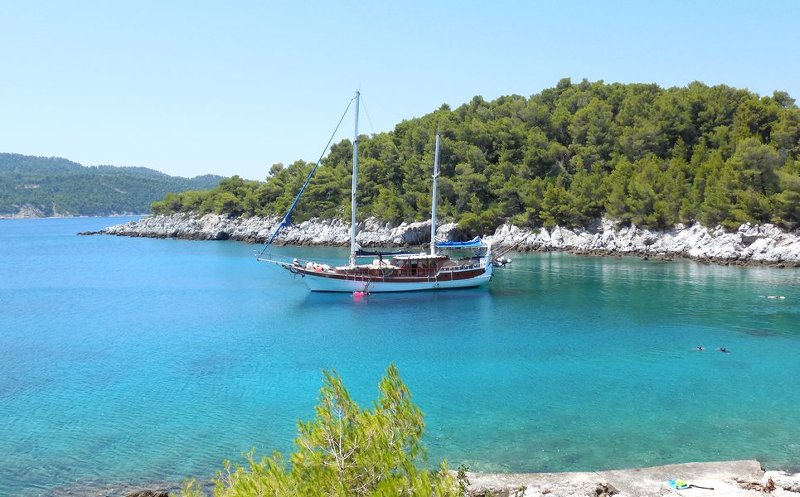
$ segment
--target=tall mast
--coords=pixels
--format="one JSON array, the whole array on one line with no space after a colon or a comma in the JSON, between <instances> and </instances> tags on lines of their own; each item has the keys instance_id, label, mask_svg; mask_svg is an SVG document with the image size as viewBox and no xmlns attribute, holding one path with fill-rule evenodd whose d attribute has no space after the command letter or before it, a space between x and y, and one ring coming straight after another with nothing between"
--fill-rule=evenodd
<instances>
[{"instance_id":1,"label":"tall mast","mask_svg":"<svg viewBox=\"0 0 800 497\"><path fill-rule=\"evenodd\" d=\"M355 98L355 128L353 146L351 197L351 229L350 252L350 257L349 261L350 265L355 265L356 261L357 242L356 241L356 210L357 180L358 143L359 138L358 125L360 102L360 91L356 91Z\"/></svg>"},{"instance_id":2,"label":"tall mast","mask_svg":"<svg viewBox=\"0 0 800 497\"><path fill-rule=\"evenodd\" d=\"M432 202L431 225L431 244L430 251L431 255L435 255L436 224L437 208L437 179L439 175L439 156L440 138L438 132L435 137L435 149L433 177L432 190Z\"/></svg>"}]
</instances>

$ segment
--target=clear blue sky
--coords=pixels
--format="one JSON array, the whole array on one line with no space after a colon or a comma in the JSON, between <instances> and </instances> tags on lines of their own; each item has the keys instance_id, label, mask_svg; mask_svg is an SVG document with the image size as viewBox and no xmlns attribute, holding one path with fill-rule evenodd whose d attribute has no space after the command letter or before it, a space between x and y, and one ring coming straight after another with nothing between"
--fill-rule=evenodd
<instances>
[{"instance_id":1,"label":"clear blue sky","mask_svg":"<svg viewBox=\"0 0 800 497\"><path fill-rule=\"evenodd\" d=\"M263 179L272 163L317 159L354 90L361 88L368 115L362 119L362 133L389 131L397 122L426 114L447 103L454 108L479 94L488 100L510 94L529 96L554 85L563 77L611 82L654 82L664 87L683 86L694 80L749 89L763 96L782 89L800 101L800 1L673 0L536 2L532 1L229 1L74 1L0 0L0 152L63 157L88 165L146 166L174 175L190 176L208 173ZM350 118L338 138L352 135Z\"/></svg>"}]
</instances>

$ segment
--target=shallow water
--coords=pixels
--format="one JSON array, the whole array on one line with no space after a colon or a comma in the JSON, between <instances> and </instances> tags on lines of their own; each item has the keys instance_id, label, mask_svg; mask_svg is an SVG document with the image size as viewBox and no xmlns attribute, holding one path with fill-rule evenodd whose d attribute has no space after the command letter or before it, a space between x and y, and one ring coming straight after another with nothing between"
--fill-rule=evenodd
<instances>
[{"instance_id":1,"label":"shallow water","mask_svg":"<svg viewBox=\"0 0 800 497\"><path fill-rule=\"evenodd\" d=\"M291 450L297 420L311 417L324 368L336 368L357 400L368 405L375 398L380 377L390 361L396 363L427 418L426 442L432 461L446 457L453 468L463 463L482 471L560 471L642 466L691 461L755 458L772 468L800 468L800 408L800 270L711 266L682 261L665 263L626 258L577 257L559 253L518 255L509 267L497 270L489 289L378 295L309 294L301 280L253 258L258 247L234 242L202 242L74 235L118 223L119 219L0 220L0 490L0 495L47 495L53 487L121 482L178 481L188 476L211 477L225 458L237 459L252 446L262 453ZM343 260L342 250L278 248L280 252Z\"/></svg>"}]
</instances>

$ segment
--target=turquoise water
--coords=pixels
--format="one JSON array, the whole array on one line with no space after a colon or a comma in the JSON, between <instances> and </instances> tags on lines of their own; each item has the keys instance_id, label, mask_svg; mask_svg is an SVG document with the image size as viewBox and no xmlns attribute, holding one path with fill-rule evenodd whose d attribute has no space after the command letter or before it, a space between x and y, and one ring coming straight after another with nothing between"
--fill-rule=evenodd
<instances>
[{"instance_id":1,"label":"turquoise water","mask_svg":"<svg viewBox=\"0 0 800 497\"><path fill-rule=\"evenodd\" d=\"M497 270L489 289L371 296L356 300L352 295L308 293L301 281L274 267L254 262L255 246L232 242L198 242L98 236L85 237L74 234L115 224L119 219L0 220L0 495L48 495L54 487L121 482L179 481L188 476L211 477L225 458L237 459L252 446L262 453L291 450L297 420L311 417L324 368L335 368L361 404L371 403L384 368L394 361L426 415L429 456L484 471L561 471L643 466L689 461L757 458L768 467L798 470L800 459L800 270L708 266L686 261L664 263L625 258L594 258L555 254L518 255L508 268ZM341 260L342 250L302 248L303 255Z\"/></svg>"}]
</instances>

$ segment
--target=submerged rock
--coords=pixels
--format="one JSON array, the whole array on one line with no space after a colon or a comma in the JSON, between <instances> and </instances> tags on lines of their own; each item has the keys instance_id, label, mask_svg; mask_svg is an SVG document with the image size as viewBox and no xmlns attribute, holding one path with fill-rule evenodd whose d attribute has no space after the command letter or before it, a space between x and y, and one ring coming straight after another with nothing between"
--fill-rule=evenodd
<instances>
[{"instance_id":1,"label":"submerged rock","mask_svg":"<svg viewBox=\"0 0 800 497\"><path fill-rule=\"evenodd\" d=\"M159 490L146 490L140 491L130 493L125 496L127 497L169 497L169 492L164 490L165 491Z\"/></svg>"}]
</instances>

